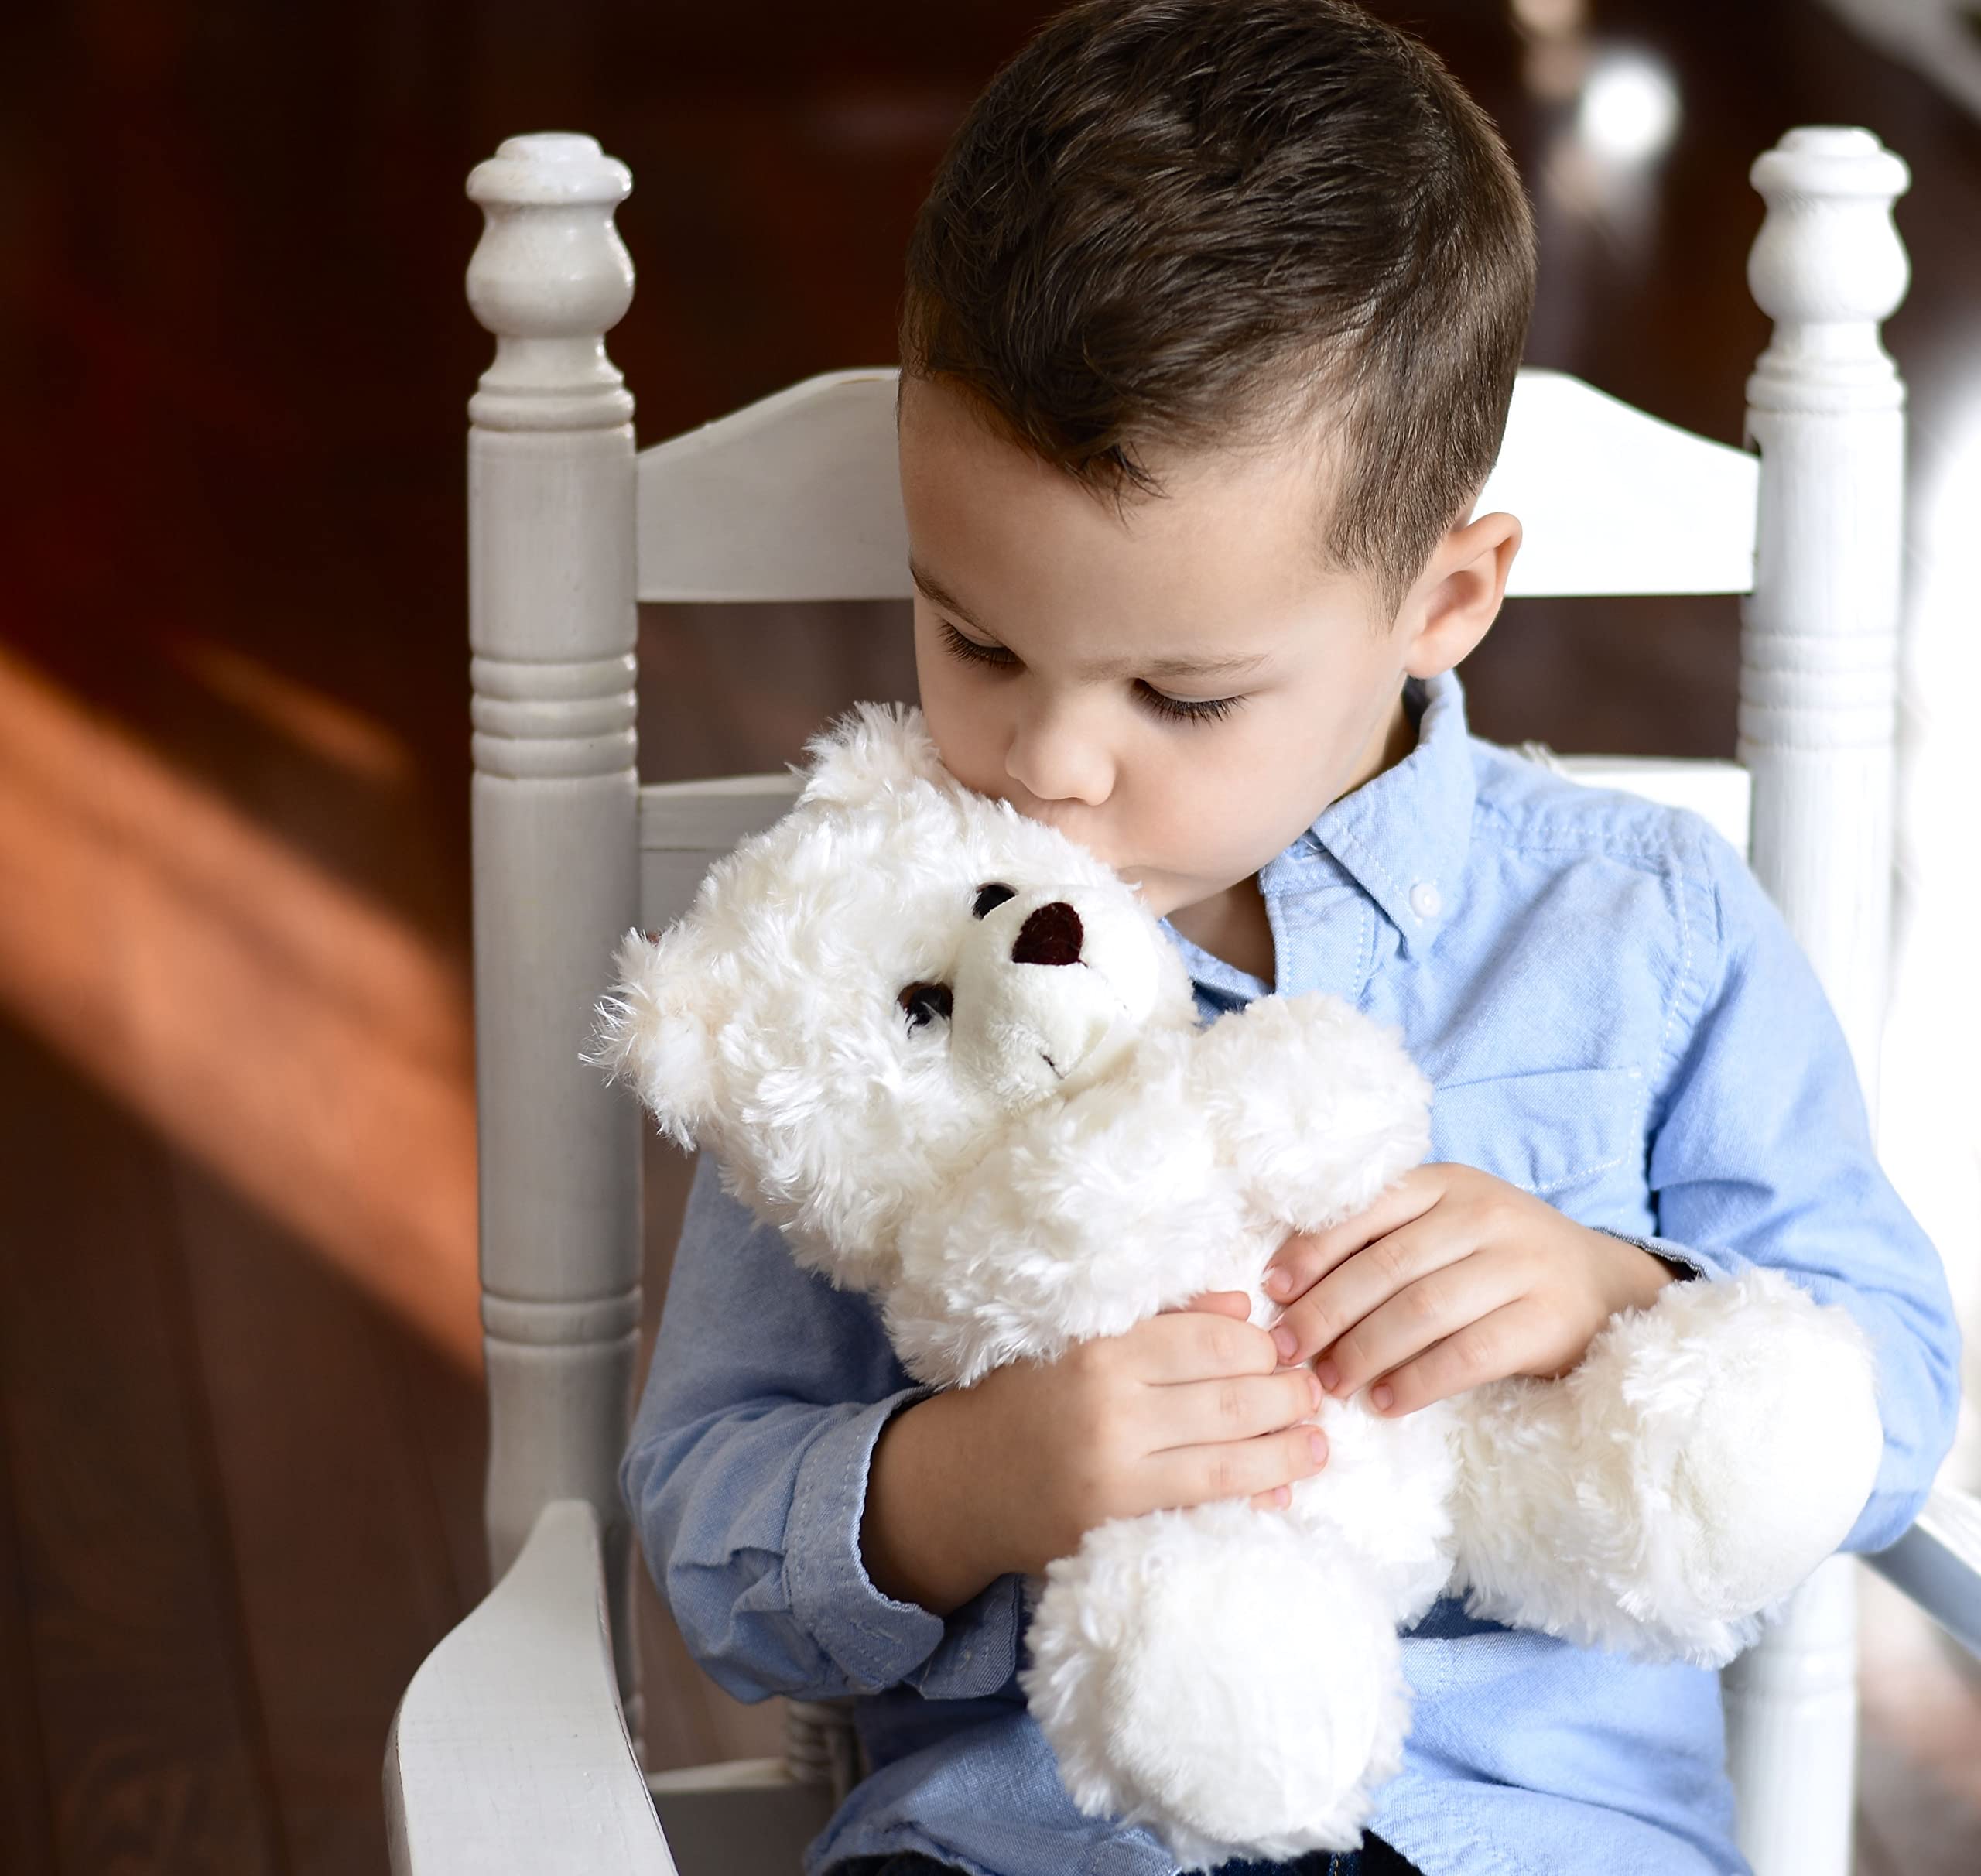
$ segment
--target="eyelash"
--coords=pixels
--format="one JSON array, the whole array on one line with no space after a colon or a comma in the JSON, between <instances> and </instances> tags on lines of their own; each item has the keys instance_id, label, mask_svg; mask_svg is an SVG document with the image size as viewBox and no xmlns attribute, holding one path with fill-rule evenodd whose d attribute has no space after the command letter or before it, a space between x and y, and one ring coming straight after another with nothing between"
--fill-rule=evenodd
<instances>
[{"instance_id":1,"label":"eyelash","mask_svg":"<svg viewBox=\"0 0 1981 1876\"><path fill-rule=\"evenodd\" d=\"M1196 723L1220 721L1229 716L1244 700L1239 697L1203 700L1175 699L1154 689L1142 680L1137 680L1134 694L1155 714L1172 721ZM1018 661L1004 648L988 646L967 637L946 620L938 623L944 648L963 661L1006 671L1015 668Z\"/></svg>"}]
</instances>

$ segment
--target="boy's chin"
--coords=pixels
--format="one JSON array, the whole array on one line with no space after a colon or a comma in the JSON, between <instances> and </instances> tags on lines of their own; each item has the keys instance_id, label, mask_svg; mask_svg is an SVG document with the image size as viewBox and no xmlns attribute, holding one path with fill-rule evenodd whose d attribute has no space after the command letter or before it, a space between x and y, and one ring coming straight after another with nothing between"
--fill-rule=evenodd
<instances>
[{"instance_id":1,"label":"boy's chin","mask_svg":"<svg viewBox=\"0 0 1981 1876\"><path fill-rule=\"evenodd\" d=\"M1136 891L1144 905L1151 915L1161 919L1206 896L1204 891L1160 870L1109 862L1120 876Z\"/></svg>"}]
</instances>

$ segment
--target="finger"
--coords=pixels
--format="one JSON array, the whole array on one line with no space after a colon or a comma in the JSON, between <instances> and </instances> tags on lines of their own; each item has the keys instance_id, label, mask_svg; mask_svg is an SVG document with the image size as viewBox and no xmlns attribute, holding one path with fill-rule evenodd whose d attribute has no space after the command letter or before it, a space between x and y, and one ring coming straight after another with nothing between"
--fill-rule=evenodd
<instances>
[{"instance_id":1,"label":"finger","mask_svg":"<svg viewBox=\"0 0 1981 1876\"><path fill-rule=\"evenodd\" d=\"M1153 1385L1166 1385L1246 1374L1270 1374L1280 1363L1271 1336L1263 1327L1217 1313L1186 1309L1148 1318L1131 1331L1134 1371L1138 1379Z\"/></svg>"},{"instance_id":2,"label":"finger","mask_svg":"<svg viewBox=\"0 0 1981 1876\"><path fill-rule=\"evenodd\" d=\"M1331 1350L1336 1340L1404 1288L1466 1255L1476 1248L1459 1220L1434 1210L1418 1217L1350 1256L1283 1312L1271 1334L1281 1359L1291 1364Z\"/></svg>"},{"instance_id":3,"label":"finger","mask_svg":"<svg viewBox=\"0 0 1981 1876\"><path fill-rule=\"evenodd\" d=\"M1530 1299L1523 1298L1468 1324L1381 1378L1370 1391L1367 1402L1373 1410L1389 1418L1399 1416L1487 1382L1527 1371L1530 1364L1521 1352L1546 1340L1545 1313Z\"/></svg>"},{"instance_id":4,"label":"finger","mask_svg":"<svg viewBox=\"0 0 1981 1876\"><path fill-rule=\"evenodd\" d=\"M1249 1296L1244 1291L1206 1291L1159 1313L1172 1313L1183 1310L1193 1310L1222 1314L1244 1320L1249 1317L1251 1306Z\"/></svg>"},{"instance_id":5,"label":"finger","mask_svg":"<svg viewBox=\"0 0 1981 1876\"><path fill-rule=\"evenodd\" d=\"M1302 1426L1240 1442L1177 1448L1151 1458L1158 1505L1181 1508L1228 1498L1251 1498L1313 1474L1326 1463L1327 1441L1318 1429Z\"/></svg>"},{"instance_id":6,"label":"finger","mask_svg":"<svg viewBox=\"0 0 1981 1876\"><path fill-rule=\"evenodd\" d=\"M1246 1440L1285 1428L1317 1412L1324 1396L1312 1370L1302 1365L1263 1375L1232 1376L1156 1388L1145 1399L1147 1450L1151 1453L1188 1446Z\"/></svg>"},{"instance_id":7,"label":"finger","mask_svg":"<svg viewBox=\"0 0 1981 1876\"><path fill-rule=\"evenodd\" d=\"M1290 1504L1290 1486L1281 1485L1271 1491L1254 1494L1248 1501L1252 1509L1262 1510L1284 1508Z\"/></svg>"},{"instance_id":8,"label":"finger","mask_svg":"<svg viewBox=\"0 0 1981 1876\"><path fill-rule=\"evenodd\" d=\"M1288 1301L1304 1294L1317 1281L1368 1244L1408 1224L1429 1210L1442 1195L1442 1168L1434 1166L1415 1169L1363 1211L1318 1233L1296 1233L1288 1237L1269 1260L1262 1284L1269 1296Z\"/></svg>"},{"instance_id":9,"label":"finger","mask_svg":"<svg viewBox=\"0 0 1981 1876\"><path fill-rule=\"evenodd\" d=\"M1357 1322L1324 1351L1314 1368L1321 1384L1331 1393L1343 1398L1527 1293L1524 1274L1511 1261L1485 1255L1464 1255L1411 1282Z\"/></svg>"}]
</instances>

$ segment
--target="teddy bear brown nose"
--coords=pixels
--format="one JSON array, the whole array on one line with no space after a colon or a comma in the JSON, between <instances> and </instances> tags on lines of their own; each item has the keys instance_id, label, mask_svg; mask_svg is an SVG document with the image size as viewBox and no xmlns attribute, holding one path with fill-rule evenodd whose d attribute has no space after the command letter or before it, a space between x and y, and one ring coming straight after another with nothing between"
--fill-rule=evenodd
<instances>
[{"instance_id":1,"label":"teddy bear brown nose","mask_svg":"<svg viewBox=\"0 0 1981 1876\"><path fill-rule=\"evenodd\" d=\"M1014 963L1045 965L1068 965L1079 963L1083 933L1080 919L1072 905L1063 902L1053 902L1036 909L1025 919L1010 953Z\"/></svg>"}]
</instances>

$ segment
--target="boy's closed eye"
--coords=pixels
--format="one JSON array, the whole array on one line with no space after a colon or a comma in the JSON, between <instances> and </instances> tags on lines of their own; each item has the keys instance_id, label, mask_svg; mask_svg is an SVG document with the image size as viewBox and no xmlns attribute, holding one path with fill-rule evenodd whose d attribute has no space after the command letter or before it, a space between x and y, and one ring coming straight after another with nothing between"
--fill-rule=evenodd
<instances>
[{"instance_id":1,"label":"boy's closed eye","mask_svg":"<svg viewBox=\"0 0 1981 1876\"><path fill-rule=\"evenodd\" d=\"M1209 699L1184 699L1160 690L1144 680L1136 679L1132 686L1134 696L1155 714L1179 721L1215 721L1226 718L1245 700L1241 695ZM997 670L1014 672L1022 667L1018 658L1004 646L970 638L948 620L938 621L939 635L946 649L960 660Z\"/></svg>"}]
</instances>

